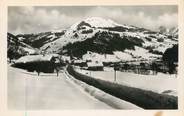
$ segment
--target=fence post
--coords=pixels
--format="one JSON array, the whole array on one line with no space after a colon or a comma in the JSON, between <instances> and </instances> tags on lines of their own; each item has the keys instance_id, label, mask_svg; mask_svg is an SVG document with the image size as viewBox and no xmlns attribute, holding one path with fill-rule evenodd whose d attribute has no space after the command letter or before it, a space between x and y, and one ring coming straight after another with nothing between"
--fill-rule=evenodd
<instances>
[{"instance_id":1,"label":"fence post","mask_svg":"<svg viewBox=\"0 0 184 116\"><path fill-rule=\"evenodd\" d=\"M116 71L118 68L116 65L114 68L114 82L116 82L117 78Z\"/></svg>"},{"instance_id":2,"label":"fence post","mask_svg":"<svg viewBox=\"0 0 184 116\"><path fill-rule=\"evenodd\" d=\"M114 70L114 82L116 82L116 70Z\"/></svg>"}]
</instances>

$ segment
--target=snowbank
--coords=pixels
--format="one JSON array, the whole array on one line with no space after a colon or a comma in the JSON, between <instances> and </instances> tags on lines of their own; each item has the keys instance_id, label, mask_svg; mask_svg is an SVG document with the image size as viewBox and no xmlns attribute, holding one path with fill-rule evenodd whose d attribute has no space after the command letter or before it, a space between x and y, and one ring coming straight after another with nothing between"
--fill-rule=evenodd
<instances>
[{"instance_id":1,"label":"snowbank","mask_svg":"<svg viewBox=\"0 0 184 116\"><path fill-rule=\"evenodd\" d=\"M101 90L87 84L74 78L69 74L68 73L66 70L65 73L67 75L66 77L77 84L78 85L80 86L87 92L92 96L93 96L97 99L103 102L104 102L112 107L119 109L143 109L131 103L120 99L109 94L108 94Z\"/></svg>"},{"instance_id":2,"label":"snowbank","mask_svg":"<svg viewBox=\"0 0 184 116\"><path fill-rule=\"evenodd\" d=\"M132 87L121 84L119 84L115 82L110 82L105 80L93 78L93 77L86 75L84 75L76 71L73 67L74 66L69 65L67 68L68 73L75 77L77 79L86 83L103 91L109 94L119 98L122 100L124 100L132 103L146 109L177 109L178 107L178 98L174 96L164 95L166 94L161 94L147 90L140 89L135 87Z\"/></svg>"},{"instance_id":3,"label":"snowbank","mask_svg":"<svg viewBox=\"0 0 184 116\"><path fill-rule=\"evenodd\" d=\"M116 83L132 87L141 88L139 89L149 90L158 93L163 94L161 93L175 96L177 96L177 82L178 80L174 74L172 75L167 74L159 73L156 75L143 75L127 72L123 72L117 71L116 74L117 76L116 81L117 79ZM91 76L94 78L100 79L112 82L114 81L114 71L92 71L84 70L76 68L75 69L76 71L81 73L85 75Z\"/></svg>"}]
</instances>

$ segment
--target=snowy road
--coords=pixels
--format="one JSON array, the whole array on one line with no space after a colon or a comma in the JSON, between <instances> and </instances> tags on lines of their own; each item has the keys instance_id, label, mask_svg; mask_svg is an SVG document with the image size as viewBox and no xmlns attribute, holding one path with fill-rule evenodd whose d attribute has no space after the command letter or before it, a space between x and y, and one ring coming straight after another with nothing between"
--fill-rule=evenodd
<instances>
[{"instance_id":1,"label":"snowy road","mask_svg":"<svg viewBox=\"0 0 184 116\"><path fill-rule=\"evenodd\" d=\"M82 91L76 86L67 80L64 74L62 73L59 74L59 77L56 76L56 74L46 74L40 73L42 74L38 77L36 73L30 73L23 70L10 67L8 67L8 105L9 109L28 110L34 110L47 109L52 110L52 109L56 110L63 109L112 109L111 107L102 102L101 102Z\"/></svg>"}]
</instances>

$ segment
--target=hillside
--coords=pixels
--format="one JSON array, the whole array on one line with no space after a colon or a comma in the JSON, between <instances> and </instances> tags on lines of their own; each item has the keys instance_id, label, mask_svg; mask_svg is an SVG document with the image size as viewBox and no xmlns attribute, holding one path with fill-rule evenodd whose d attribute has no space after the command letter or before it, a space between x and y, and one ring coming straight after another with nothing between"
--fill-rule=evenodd
<instances>
[{"instance_id":1,"label":"hillside","mask_svg":"<svg viewBox=\"0 0 184 116\"><path fill-rule=\"evenodd\" d=\"M100 55L104 55L104 54L117 56L117 52L121 56L123 54L135 59L139 58L141 60L152 60L160 58L167 48L171 48L174 45L178 43L177 36L173 36L173 34L164 33L152 31L147 29L142 28L123 24L119 24L109 19L105 19L98 17L92 17L79 21L74 24L69 28L63 31L57 32L48 32L35 34L31 34L17 35L16 37L21 41L29 45L34 48L36 48L46 53L55 53L71 55L81 58L86 55L89 51ZM172 28L172 33L177 33L177 29ZM123 57L118 57L118 59L123 60Z\"/></svg>"},{"instance_id":2,"label":"hillside","mask_svg":"<svg viewBox=\"0 0 184 116\"><path fill-rule=\"evenodd\" d=\"M15 35L8 33L7 34L8 46L7 50L8 58L13 59L15 58L16 59L24 55L29 54L33 54L37 53L38 50L23 42L18 39Z\"/></svg>"},{"instance_id":3,"label":"hillside","mask_svg":"<svg viewBox=\"0 0 184 116\"><path fill-rule=\"evenodd\" d=\"M35 48L39 48L45 44L53 41L57 39L64 34L64 31L59 31L61 32L45 32L34 34L20 34L16 36L19 40L25 43L30 45L31 46Z\"/></svg>"},{"instance_id":4,"label":"hillside","mask_svg":"<svg viewBox=\"0 0 184 116\"><path fill-rule=\"evenodd\" d=\"M94 53L103 54L114 54L116 51L124 53L132 56L133 58L138 57L142 57L143 53L144 55L151 54L153 55L149 57L155 57L155 53L158 57L163 54L166 49L171 47L175 44L177 44L177 39L171 38L170 39L170 35L152 31L147 29L137 27L133 26L125 25L118 24L111 20L106 20L101 18L93 17L92 17L76 23L66 30L65 34L58 39L50 43L48 43L41 47L41 50L45 50L49 53L60 53L62 54L67 53L69 56L71 53L76 57L81 57L87 53L87 51L96 52ZM135 47L140 49L144 49L142 54L139 51L139 55L134 52L124 52L129 50L136 51Z\"/></svg>"}]
</instances>

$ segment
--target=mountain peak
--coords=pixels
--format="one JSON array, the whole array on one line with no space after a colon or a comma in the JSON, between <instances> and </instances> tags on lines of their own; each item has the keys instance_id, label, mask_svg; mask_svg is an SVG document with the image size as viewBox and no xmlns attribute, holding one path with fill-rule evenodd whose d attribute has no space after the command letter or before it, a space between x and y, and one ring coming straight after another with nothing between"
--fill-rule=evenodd
<instances>
[{"instance_id":1,"label":"mountain peak","mask_svg":"<svg viewBox=\"0 0 184 116\"><path fill-rule=\"evenodd\" d=\"M104 19L100 17L91 17L84 20L87 24L88 23L93 27L112 27L120 25L118 24L113 21L109 19Z\"/></svg>"},{"instance_id":2,"label":"mountain peak","mask_svg":"<svg viewBox=\"0 0 184 116\"><path fill-rule=\"evenodd\" d=\"M71 26L72 29L77 28L79 26L83 26L86 25L84 26L97 27L111 27L120 26L120 24L118 24L115 22L109 19L105 19L100 17L89 17L91 18L87 18L83 20L78 22Z\"/></svg>"}]
</instances>

